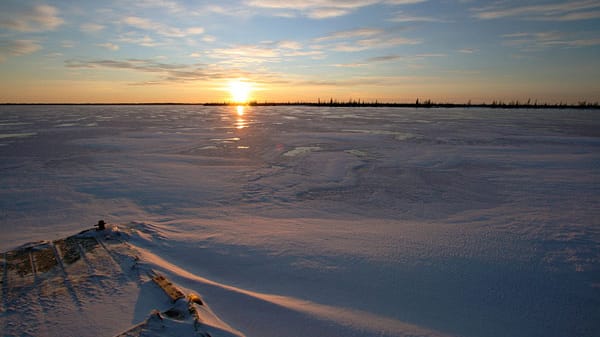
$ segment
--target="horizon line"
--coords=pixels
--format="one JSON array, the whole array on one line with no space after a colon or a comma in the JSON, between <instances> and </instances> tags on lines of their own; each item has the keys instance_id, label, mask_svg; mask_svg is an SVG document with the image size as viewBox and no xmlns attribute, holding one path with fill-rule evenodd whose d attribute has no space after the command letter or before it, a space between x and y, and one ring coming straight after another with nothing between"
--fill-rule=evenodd
<instances>
[{"instance_id":1,"label":"horizon line","mask_svg":"<svg viewBox=\"0 0 600 337\"><path fill-rule=\"evenodd\" d=\"M418 98L414 103L398 102L390 102L386 103L375 100L371 102L358 100L340 101L331 99L327 101L318 100L317 102L306 101L270 102L266 101L262 102L253 101L245 102L231 102L227 101L219 102L110 102L81 102L77 103L71 102L1 102L0 106L53 105L119 105L188 105L211 106L318 106L341 107L392 107L427 108L521 108L538 109L542 108L581 109L600 109L600 105L597 101L593 102L582 101L577 103L561 103L532 102L529 100L525 102L515 101L506 102L493 100L492 103L471 103L471 101L464 103L450 103L436 102L429 100L420 101Z\"/></svg>"}]
</instances>

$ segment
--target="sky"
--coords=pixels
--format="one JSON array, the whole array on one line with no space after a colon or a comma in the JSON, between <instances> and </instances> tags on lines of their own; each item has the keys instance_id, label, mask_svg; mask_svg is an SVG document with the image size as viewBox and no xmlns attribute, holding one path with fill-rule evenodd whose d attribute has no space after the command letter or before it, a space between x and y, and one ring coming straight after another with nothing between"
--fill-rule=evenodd
<instances>
[{"instance_id":1,"label":"sky","mask_svg":"<svg viewBox=\"0 0 600 337\"><path fill-rule=\"evenodd\" d=\"M416 98L447 102L536 101L554 103L600 102L600 0L557 1L397 0L231 0L217 1L157 0L56 1L2 0L0 5L0 102L179 102L194 103L231 101L243 95L232 92L232 87L245 88L249 100L276 102L330 100L358 100L388 102L414 102Z\"/></svg>"}]
</instances>

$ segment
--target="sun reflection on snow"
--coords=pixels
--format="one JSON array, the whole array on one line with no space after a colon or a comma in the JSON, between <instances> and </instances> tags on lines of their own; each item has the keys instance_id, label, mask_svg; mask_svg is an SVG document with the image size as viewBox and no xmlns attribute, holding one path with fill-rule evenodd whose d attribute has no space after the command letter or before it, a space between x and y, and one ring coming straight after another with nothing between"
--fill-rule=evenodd
<instances>
[{"instance_id":1,"label":"sun reflection on snow","mask_svg":"<svg viewBox=\"0 0 600 337\"><path fill-rule=\"evenodd\" d=\"M245 107L241 105L237 105L239 106L236 106L237 115L239 116L243 116L244 115Z\"/></svg>"},{"instance_id":2,"label":"sun reflection on snow","mask_svg":"<svg viewBox=\"0 0 600 337\"><path fill-rule=\"evenodd\" d=\"M241 105L237 105L236 108L237 118L235 124L234 124L237 129L243 129L249 126L247 122L246 119L243 118L245 114L245 106Z\"/></svg>"}]
</instances>

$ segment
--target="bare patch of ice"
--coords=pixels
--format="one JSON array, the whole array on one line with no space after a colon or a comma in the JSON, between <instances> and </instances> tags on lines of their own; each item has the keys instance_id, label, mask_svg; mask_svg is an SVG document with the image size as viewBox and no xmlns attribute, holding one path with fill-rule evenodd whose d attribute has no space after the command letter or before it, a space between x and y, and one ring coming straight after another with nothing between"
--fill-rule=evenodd
<instances>
[{"instance_id":1,"label":"bare patch of ice","mask_svg":"<svg viewBox=\"0 0 600 337\"><path fill-rule=\"evenodd\" d=\"M393 136L397 140L404 140L412 138L416 137L414 136L416 135L409 133L396 131L378 130L342 130L345 132L361 133L377 135L389 135Z\"/></svg>"},{"instance_id":2,"label":"bare patch of ice","mask_svg":"<svg viewBox=\"0 0 600 337\"><path fill-rule=\"evenodd\" d=\"M283 154L283 156L289 157L293 157L307 154L314 151L318 151L322 149L319 147L296 147L295 149L288 151Z\"/></svg>"},{"instance_id":3,"label":"bare patch of ice","mask_svg":"<svg viewBox=\"0 0 600 337\"><path fill-rule=\"evenodd\" d=\"M5 126L16 126L29 125L32 123L22 122L0 122L0 127Z\"/></svg>"},{"instance_id":4,"label":"bare patch of ice","mask_svg":"<svg viewBox=\"0 0 600 337\"><path fill-rule=\"evenodd\" d=\"M350 149L352 150L345 150L344 152L348 153L349 154L353 155L360 158L364 157L368 157L369 155L369 153L367 152L355 149Z\"/></svg>"},{"instance_id":5,"label":"bare patch of ice","mask_svg":"<svg viewBox=\"0 0 600 337\"><path fill-rule=\"evenodd\" d=\"M34 132L30 133L14 133L0 134L0 139L13 138L24 138L34 136L38 134Z\"/></svg>"}]
</instances>

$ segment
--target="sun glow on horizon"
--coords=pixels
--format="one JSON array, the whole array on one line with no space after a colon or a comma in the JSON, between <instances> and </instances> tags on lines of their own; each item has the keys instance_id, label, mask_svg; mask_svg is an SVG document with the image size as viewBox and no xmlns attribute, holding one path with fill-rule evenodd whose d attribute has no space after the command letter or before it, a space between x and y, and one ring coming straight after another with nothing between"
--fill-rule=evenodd
<instances>
[{"instance_id":1,"label":"sun glow on horizon","mask_svg":"<svg viewBox=\"0 0 600 337\"><path fill-rule=\"evenodd\" d=\"M238 80L233 80L229 82L229 86L228 87L231 99L235 103L246 103L249 101L252 88L251 84L241 79L236 79Z\"/></svg>"}]
</instances>

